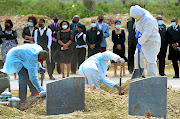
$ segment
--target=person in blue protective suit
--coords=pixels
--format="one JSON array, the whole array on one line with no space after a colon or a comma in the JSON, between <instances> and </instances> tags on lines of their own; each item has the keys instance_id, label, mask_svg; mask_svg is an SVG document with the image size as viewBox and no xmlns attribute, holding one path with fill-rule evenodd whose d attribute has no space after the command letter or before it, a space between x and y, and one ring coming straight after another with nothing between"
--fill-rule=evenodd
<instances>
[{"instance_id":1,"label":"person in blue protective suit","mask_svg":"<svg viewBox=\"0 0 180 119\"><path fill-rule=\"evenodd\" d=\"M82 76L86 77L87 83L87 84L91 85L95 85L96 87L100 89L100 81L109 87L113 89L115 87L119 90L123 89L112 81L109 80L106 76L106 72L110 64L110 60L112 60L116 62L120 61L120 63L124 63L125 61L124 59L117 55L109 51L106 51L102 53L98 53L90 57L80 65L79 71L78 74Z\"/></svg>"},{"instance_id":2,"label":"person in blue protective suit","mask_svg":"<svg viewBox=\"0 0 180 119\"><path fill-rule=\"evenodd\" d=\"M141 68L145 68L145 67L144 63L146 58L147 62L147 73L148 77L151 76L157 76L158 72L157 69L157 65L156 60L157 62L157 56L160 50L161 43L161 39L158 29L159 31L157 20L146 10L137 5L136 6L132 6L130 9L130 16L136 19L135 24L137 32L139 35L136 35L136 38L138 38L137 48L135 52L135 69L137 69L139 68L138 61L138 49L140 52L140 64ZM140 33L141 35L141 37L139 37Z\"/></svg>"},{"instance_id":3,"label":"person in blue protective suit","mask_svg":"<svg viewBox=\"0 0 180 119\"><path fill-rule=\"evenodd\" d=\"M10 49L9 52L7 54L6 61L3 67L3 69L1 69L1 72L8 74L18 73L19 79L19 97L21 100L21 105L25 105L26 101L27 89L27 85L29 86L31 93L32 97L34 95L37 95L45 90L40 86L38 78L38 69L40 66L42 70L41 63L39 63L47 59L48 54L47 51L43 50L42 47L36 44L26 44Z\"/></svg>"}]
</instances>

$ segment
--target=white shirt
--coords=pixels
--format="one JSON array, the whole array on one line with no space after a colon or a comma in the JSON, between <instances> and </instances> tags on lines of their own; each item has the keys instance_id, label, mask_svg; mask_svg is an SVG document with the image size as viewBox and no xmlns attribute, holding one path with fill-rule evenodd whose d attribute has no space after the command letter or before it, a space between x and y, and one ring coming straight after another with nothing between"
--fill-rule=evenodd
<instances>
[{"instance_id":1,"label":"white shirt","mask_svg":"<svg viewBox=\"0 0 180 119\"><path fill-rule=\"evenodd\" d=\"M99 24L98 22L99 29L102 30L102 24Z\"/></svg>"},{"instance_id":2,"label":"white shirt","mask_svg":"<svg viewBox=\"0 0 180 119\"><path fill-rule=\"evenodd\" d=\"M83 35L83 39L86 43L86 34L82 34L84 33L82 32L79 34L75 35L75 41L77 42L76 36L78 38L82 35ZM80 45L82 46L77 45L76 48L86 48L88 46L86 45Z\"/></svg>"},{"instance_id":3,"label":"white shirt","mask_svg":"<svg viewBox=\"0 0 180 119\"><path fill-rule=\"evenodd\" d=\"M51 29L47 28L47 30L46 34L48 37L48 43L47 48L50 49L52 42L52 33ZM35 30L34 37L35 44L38 44L37 40L38 34L38 30L39 29ZM46 29L46 25L43 29L39 28L40 33L41 37Z\"/></svg>"},{"instance_id":4,"label":"white shirt","mask_svg":"<svg viewBox=\"0 0 180 119\"><path fill-rule=\"evenodd\" d=\"M173 30L177 29L178 25L178 23L174 28L173 26Z\"/></svg>"}]
</instances>

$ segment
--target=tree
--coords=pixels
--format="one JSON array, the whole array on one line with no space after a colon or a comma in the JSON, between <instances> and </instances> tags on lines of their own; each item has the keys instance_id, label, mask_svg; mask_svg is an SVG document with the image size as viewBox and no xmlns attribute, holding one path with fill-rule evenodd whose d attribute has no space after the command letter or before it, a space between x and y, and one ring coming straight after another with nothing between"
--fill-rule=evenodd
<instances>
[{"instance_id":1,"label":"tree","mask_svg":"<svg viewBox=\"0 0 180 119\"><path fill-rule=\"evenodd\" d=\"M96 0L83 0L83 3L87 10L93 10L96 6Z\"/></svg>"}]
</instances>

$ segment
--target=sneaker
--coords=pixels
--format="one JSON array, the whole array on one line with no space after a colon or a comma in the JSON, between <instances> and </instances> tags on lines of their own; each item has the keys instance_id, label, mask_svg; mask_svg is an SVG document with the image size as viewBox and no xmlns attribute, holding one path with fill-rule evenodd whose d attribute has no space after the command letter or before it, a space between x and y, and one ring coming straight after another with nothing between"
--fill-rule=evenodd
<instances>
[{"instance_id":1,"label":"sneaker","mask_svg":"<svg viewBox=\"0 0 180 119\"><path fill-rule=\"evenodd\" d=\"M18 109L22 111L26 110L28 107L25 103L20 103L20 105Z\"/></svg>"}]
</instances>

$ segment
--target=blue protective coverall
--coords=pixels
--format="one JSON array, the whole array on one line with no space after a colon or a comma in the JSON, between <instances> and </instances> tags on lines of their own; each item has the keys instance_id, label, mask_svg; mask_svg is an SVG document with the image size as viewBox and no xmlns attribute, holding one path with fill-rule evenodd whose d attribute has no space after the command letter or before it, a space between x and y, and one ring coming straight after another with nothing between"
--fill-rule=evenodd
<instances>
[{"instance_id":1,"label":"blue protective coverall","mask_svg":"<svg viewBox=\"0 0 180 119\"><path fill-rule=\"evenodd\" d=\"M33 85L37 90L39 92L41 92L43 90L39 83L38 76L38 67L42 66L38 60L38 54L43 50L40 45L34 44L26 44L24 45L20 45L22 46L15 47L9 50L9 52L7 54L6 61L3 67L3 69L1 69L1 71L7 74L11 74L19 72L23 68L27 69L29 77L29 79Z\"/></svg>"}]
</instances>

